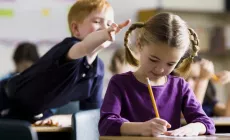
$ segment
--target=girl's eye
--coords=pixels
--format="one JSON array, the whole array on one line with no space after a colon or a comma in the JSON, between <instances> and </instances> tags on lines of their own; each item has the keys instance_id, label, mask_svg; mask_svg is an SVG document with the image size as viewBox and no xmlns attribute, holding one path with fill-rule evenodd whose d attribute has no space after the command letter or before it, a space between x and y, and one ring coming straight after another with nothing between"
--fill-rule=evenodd
<instances>
[{"instance_id":1,"label":"girl's eye","mask_svg":"<svg viewBox=\"0 0 230 140\"><path fill-rule=\"evenodd\" d=\"M152 59L148 59L153 62L157 62L159 61Z\"/></svg>"},{"instance_id":2,"label":"girl's eye","mask_svg":"<svg viewBox=\"0 0 230 140\"><path fill-rule=\"evenodd\" d=\"M173 66L175 64L168 64L168 66Z\"/></svg>"},{"instance_id":3,"label":"girl's eye","mask_svg":"<svg viewBox=\"0 0 230 140\"><path fill-rule=\"evenodd\" d=\"M95 20L94 23L100 23L100 21Z\"/></svg>"}]
</instances>

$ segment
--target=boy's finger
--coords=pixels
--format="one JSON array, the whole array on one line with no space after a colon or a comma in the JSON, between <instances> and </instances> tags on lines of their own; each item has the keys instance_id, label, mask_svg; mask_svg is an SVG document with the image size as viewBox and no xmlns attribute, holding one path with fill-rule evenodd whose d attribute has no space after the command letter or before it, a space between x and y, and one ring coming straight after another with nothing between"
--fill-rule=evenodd
<instances>
[{"instance_id":1,"label":"boy's finger","mask_svg":"<svg viewBox=\"0 0 230 140\"><path fill-rule=\"evenodd\" d=\"M118 25L114 23L108 28L109 33L110 32L115 31L117 29Z\"/></svg>"},{"instance_id":2,"label":"boy's finger","mask_svg":"<svg viewBox=\"0 0 230 140\"><path fill-rule=\"evenodd\" d=\"M129 20L127 20L124 22L118 25L119 28L121 29L126 26L131 22L130 18Z\"/></svg>"},{"instance_id":3,"label":"boy's finger","mask_svg":"<svg viewBox=\"0 0 230 140\"><path fill-rule=\"evenodd\" d=\"M38 121L33 124L37 125L40 125L42 122L43 121Z\"/></svg>"}]
</instances>

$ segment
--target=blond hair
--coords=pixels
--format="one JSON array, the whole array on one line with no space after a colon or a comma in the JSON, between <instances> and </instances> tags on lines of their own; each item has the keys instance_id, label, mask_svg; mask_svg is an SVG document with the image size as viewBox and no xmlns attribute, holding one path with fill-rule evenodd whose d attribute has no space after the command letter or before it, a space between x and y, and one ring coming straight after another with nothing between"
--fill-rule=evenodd
<instances>
[{"instance_id":1,"label":"blond hair","mask_svg":"<svg viewBox=\"0 0 230 140\"><path fill-rule=\"evenodd\" d=\"M96 10L102 10L106 5L106 7L110 7L110 4L105 0L77 0L77 2L72 5L68 14L68 22L69 28L71 32L72 35L71 26L72 21L77 21L77 23L82 23L86 17L90 15L91 13L92 12Z\"/></svg>"},{"instance_id":2,"label":"blond hair","mask_svg":"<svg viewBox=\"0 0 230 140\"><path fill-rule=\"evenodd\" d=\"M175 71L179 76L187 77L187 76L189 72L191 63L192 63L193 59L197 54L199 50L198 44L199 44L198 38L197 35L193 29L189 28L188 27L186 23L178 16L170 13L160 13L155 16L150 18L147 22L143 23L136 23L132 24L128 30L125 35L124 41L124 45L126 49L126 56L127 62L131 65L135 66L139 66L139 60L136 59L133 55L133 53L130 48L128 44L128 39L130 35L131 32L136 29L139 28L137 38L141 46L147 45L155 43L164 43L171 47L182 48L186 47L188 51L190 47L191 49L191 55L187 58L183 60Z\"/></svg>"}]
</instances>

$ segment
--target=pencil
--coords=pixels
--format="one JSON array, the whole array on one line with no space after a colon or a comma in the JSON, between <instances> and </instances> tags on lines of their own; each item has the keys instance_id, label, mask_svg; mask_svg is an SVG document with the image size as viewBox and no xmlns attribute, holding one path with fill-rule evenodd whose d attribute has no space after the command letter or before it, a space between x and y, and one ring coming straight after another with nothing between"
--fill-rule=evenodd
<instances>
[{"instance_id":1,"label":"pencil","mask_svg":"<svg viewBox=\"0 0 230 140\"><path fill-rule=\"evenodd\" d=\"M148 77L146 78L147 80L149 93L151 98L152 103L156 116L156 118L160 118L157 107L155 99L153 93L150 82Z\"/></svg>"},{"instance_id":2,"label":"pencil","mask_svg":"<svg viewBox=\"0 0 230 140\"><path fill-rule=\"evenodd\" d=\"M220 79L214 74L213 73L212 78L214 81L218 81Z\"/></svg>"}]
</instances>

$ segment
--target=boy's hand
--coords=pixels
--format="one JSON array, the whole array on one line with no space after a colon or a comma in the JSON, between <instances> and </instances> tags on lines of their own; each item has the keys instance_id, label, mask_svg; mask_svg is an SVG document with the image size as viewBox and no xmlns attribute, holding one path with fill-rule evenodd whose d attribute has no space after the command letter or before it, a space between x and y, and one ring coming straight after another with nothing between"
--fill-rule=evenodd
<instances>
[{"instance_id":1,"label":"boy's hand","mask_svg":"<svg viewBox=\"0 0 230 140\"><path fill-rule=\"evenodd\" d=\"M226 84L230 82L230 71L224 71L220 72L216 74L219 79L218 82L220 82L222 84Z\"/></svg>"},{"instance_id":2,"label":"boy's hand","mask_svg":"<svg viewBox=\"0 0 230 140\"><path fill-rule=\"evenodd\" d=\"M43 120L42 120L35 122L35 124L33 125L38 126L62 126L62 127L66 126L70 126L71 124L71 115L56 115L52 116Z\"/></svg>"},{"instance_id":3,"label":"boy's hand","mask_svg":"<svg viewBox=\"0 0 230 140\"><path fill-rule=\"evenodd\" d=\"M112 23L112 24L107 30L110 36L109 42L110 41L115 41L115 34L119 32L122 28L126 27L131 21L132 20L126 20L126 21L120 24Z\"/></svg>"},{"instance_id":4,"label":"boy's hand","mask_svg":"<svg viewBox=\"0 0 230 140\"><path fill-rule=\"evenodd\" d=\"M171 128L171 125L165 120L159 118L155 118L153 119L152 119L143 123L141 129L140 127L141 131L141 135L144 136L157 136L161 134L166 132L167 130L167 128Z\"/></svg>"}]
</instances>

